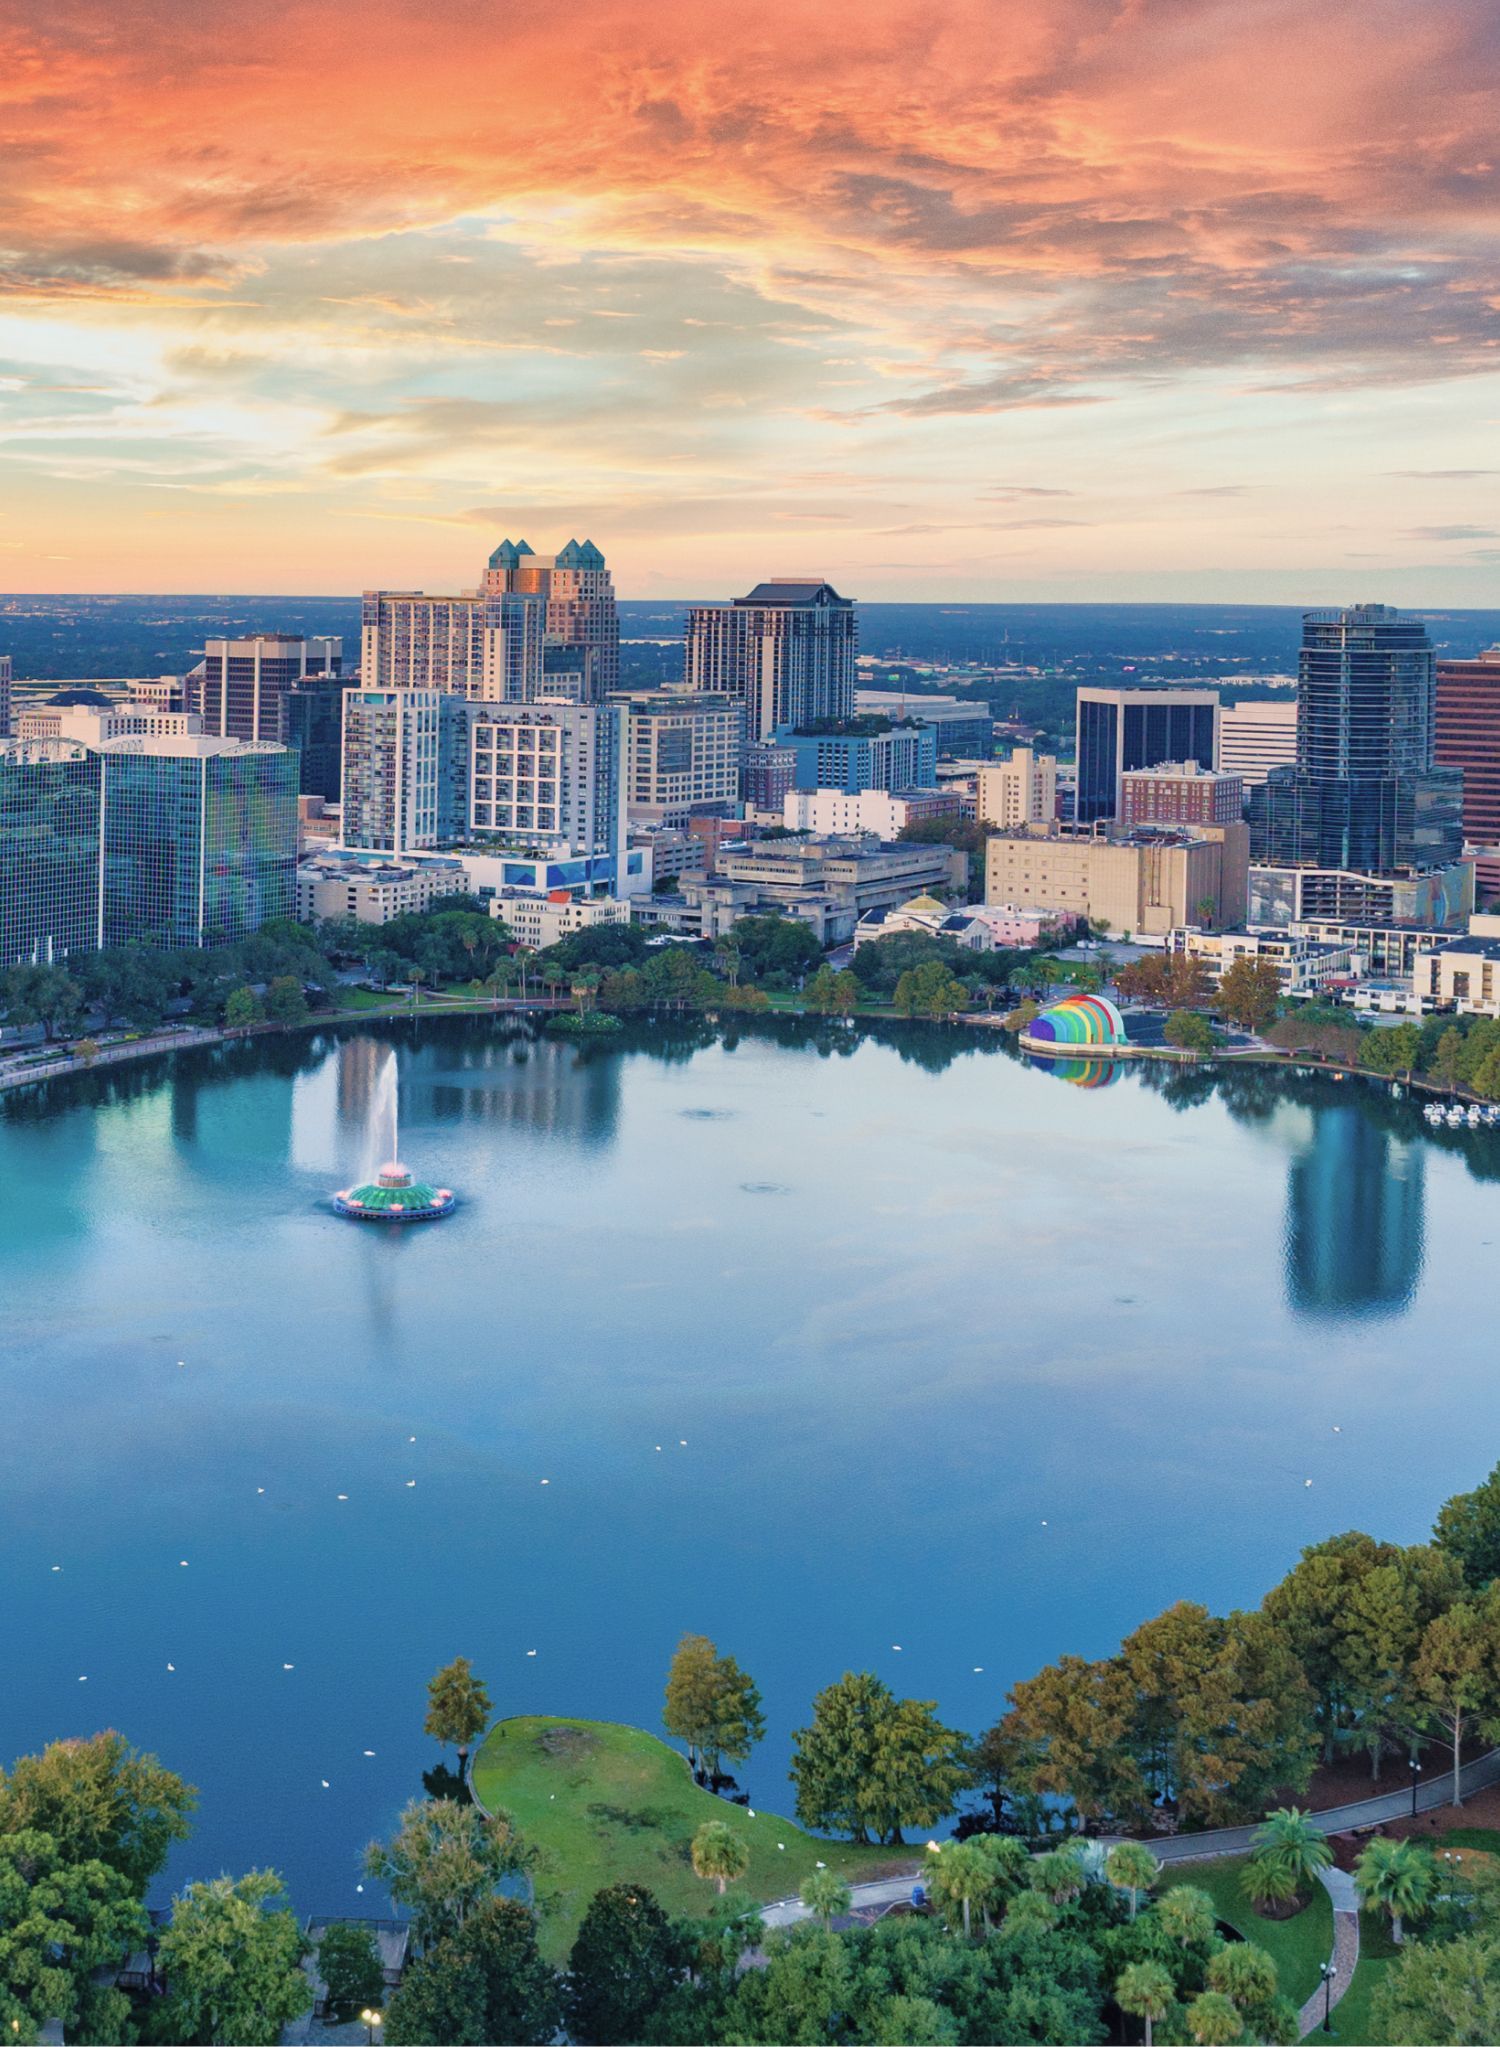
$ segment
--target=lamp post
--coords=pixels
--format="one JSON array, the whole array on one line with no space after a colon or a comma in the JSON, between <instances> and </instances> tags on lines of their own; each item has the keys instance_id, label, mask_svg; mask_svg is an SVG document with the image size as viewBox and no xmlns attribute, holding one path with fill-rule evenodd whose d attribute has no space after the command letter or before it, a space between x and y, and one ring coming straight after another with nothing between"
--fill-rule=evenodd
<instances>
[{"instance_id":1,"label":"lamp post","mask_svg":"<svg viewBox=\"0 0 1500 2047\"><path fill-rule=\"evenodd\" d=\"M1409 1767L1411 1774L1412 1797L1411 1816L1414 1821L1417 1816L1417 1801L1419 1781L1422 1767L1415 1757L1410 1757L1409 1762Z\"/></svg>"},{"instance_id":2,"label":"lamp post","mask_svg":"<svg viewBox=\"0 0 1500 2047\"><path fill-rule=\"evenodd\" d=\"M1325 1992L1325 2013L1322 2029L1325 2033L1331 2031L1331 1990L1333 1981L1337 1974L1336 1964L1332 1962L1325 1962L1319 1966Z\"/></svg>"},{"instance_id":3,"label":"lamp post","mask_svg":"<svg viewBox=\"0 0 1500 2047\"><path fill-rule=\"evenodd\" d=\"M383 2013L376 2009L367 2008L362 2010L360 2016L367 2028L367 2047L373 2047L375 2036L375 2031L383 2022Z\"/></svg>"}]
</instances>

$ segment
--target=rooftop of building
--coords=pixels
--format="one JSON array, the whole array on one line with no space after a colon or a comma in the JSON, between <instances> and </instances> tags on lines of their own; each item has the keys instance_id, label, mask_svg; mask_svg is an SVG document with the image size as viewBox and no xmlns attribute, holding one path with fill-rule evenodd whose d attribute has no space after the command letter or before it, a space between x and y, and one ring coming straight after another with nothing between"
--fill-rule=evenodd
<instances>
[{"instance_id":1,"label":"rooftop of building","mask_svg":"<svg viewBox=\"0 0 1500 2047\"><path fill-rule=\"evenodd\" d=\"M1443 945L1442 951L1476 956L1492 960L1500 960L1500 939L1469 934L1456 934Z\"/></svg>"},{"instance_id":2,"label":"rooftop of building","mask_svg":"<svg viewBox=\"0 0 1500 2047\"><path fill-rule=\"evenodd\" d=\"M1175 762L1166 762L1147 767L1125 770L1123 779L1132 781L1146 779L1201 779L1213 781L1241 781L1242 777L1230 771L1210 769L1193 760Z\"/></svg>"},{"instance_id":3,"label":"rooftop of building","mask_svg":"<svg viewBox=\"0 0 1500 2047\"><path fill-rule=\"evenodd\" d=\"M851 609L854 601L843 597L824 579L816 577L804 578L782 576L759 583L743 597L732 600L737 607L810 607Z\"/></svg>"}]
</instances>

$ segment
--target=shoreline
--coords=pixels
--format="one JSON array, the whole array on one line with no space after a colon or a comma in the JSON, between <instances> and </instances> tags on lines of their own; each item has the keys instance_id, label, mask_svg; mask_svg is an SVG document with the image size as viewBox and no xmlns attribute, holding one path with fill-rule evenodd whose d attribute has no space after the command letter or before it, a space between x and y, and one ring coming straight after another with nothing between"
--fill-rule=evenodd
<instances>
[{"instance_id":1,"label":"shoreline","mask_svg":"<svg viewBox=\"0 0 1500 2047\"><path fill-rule=\"evenodd\" d=\"M262 1038L322 1030L341 1030L369 1023L419 1022L453 1014L545 1018L578 1013L578 1004L565 998L427 998L415 1007L403 1001L390 1006L318 1012L296 1023L261 1022L239 1030L223 1026L186 1026L107 1045L87 1059L72 1053L34 1062L18 1070L0 1070L0 1094L145 1060ZM1035 1060L1098 1060L1102 1063L1154 1062L1176 1066L1235 1067L1249 1065L1402 1088L1412 1095L1463 1107L1486 1106L1478 1097L1420 1074L1377 1074L1362 1068L1264 1046L1204 1053L1176 1046L1061 1047L1030 1038L1024 1030L1014 1034L1019 1049ZM790 1016L858 1026L865 1023L945 1023L1001 1032L1005 1025L995 1012L964 1012L942 1019L899 1016L890 1008L836 1017L802 1007L777 1007L763 1014L771 1018ZM706 1020L722 1026L723 1016L704 1012ZM750 1012L743 1021L759 1020Z\"/></svg>"}]
</instances>

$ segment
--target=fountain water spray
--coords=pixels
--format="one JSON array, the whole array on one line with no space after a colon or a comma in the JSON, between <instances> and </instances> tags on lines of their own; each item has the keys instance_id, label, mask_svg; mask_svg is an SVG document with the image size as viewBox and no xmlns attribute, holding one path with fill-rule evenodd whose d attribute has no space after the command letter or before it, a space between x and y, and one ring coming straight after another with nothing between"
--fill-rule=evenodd
<instances>
[{"instance_id":1,"label":"fountain water spray","mask_svg":"<svg viewBox=\"0 0 1500 2047\"><path fill-rule=\"evenodd\" d=\"M433 1219L451 1213L456 1199L451 1191L415 1181L410 1171L399 1162L399 1085L397 1052L392 1048L378 1075L368 1120L363 1185L339 1191L331 1198L337 1212L356 1219L409 1222Z\"/></svg>"}]
</instances>

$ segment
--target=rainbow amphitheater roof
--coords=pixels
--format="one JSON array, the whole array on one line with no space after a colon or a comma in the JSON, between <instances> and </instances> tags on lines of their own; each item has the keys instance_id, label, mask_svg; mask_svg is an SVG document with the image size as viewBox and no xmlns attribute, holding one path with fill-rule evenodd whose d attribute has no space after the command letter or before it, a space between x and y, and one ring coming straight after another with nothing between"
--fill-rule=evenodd
<instances>
[{"instance_id":1,"label":"rainbow amphitheater roof","mask_svg":"<svg viewBox=\"0 0 1500 2047\"><path fill-rule=\"evenodd\" d=\"M1025 1037L1032 1042L1056 1044L1060 1047L1081 1048L1124 1045L1128 1040L1124 1020L1114 1004L1102 996L1076 995L1065 999L1043 1010L1026 1026Z\"/></svg>"}]
</instances>

